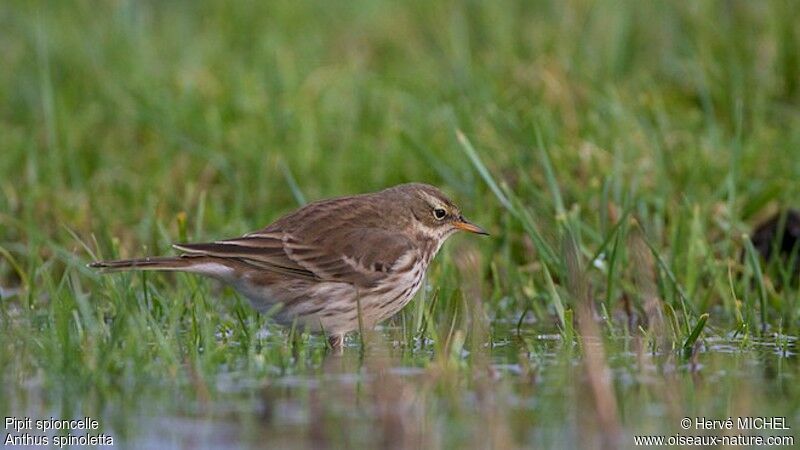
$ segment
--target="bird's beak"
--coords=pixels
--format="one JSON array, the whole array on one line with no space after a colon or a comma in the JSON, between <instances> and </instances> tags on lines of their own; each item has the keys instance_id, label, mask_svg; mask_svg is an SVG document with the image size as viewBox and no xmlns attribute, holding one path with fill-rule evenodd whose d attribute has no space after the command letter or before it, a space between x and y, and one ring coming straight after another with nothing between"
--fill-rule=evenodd
<instances>
[{"instance_id":1,"label":"bird's beak","mask_svg":"<svg viewBox=\"0 0 800 450\"><path fill-rule=\"evenodd\" d=\"M488 235L490 234L480 227L474 224L467 220L462 216L461 215L452 225L461 230L481 235Z\"/></svg>"}]
</instances>

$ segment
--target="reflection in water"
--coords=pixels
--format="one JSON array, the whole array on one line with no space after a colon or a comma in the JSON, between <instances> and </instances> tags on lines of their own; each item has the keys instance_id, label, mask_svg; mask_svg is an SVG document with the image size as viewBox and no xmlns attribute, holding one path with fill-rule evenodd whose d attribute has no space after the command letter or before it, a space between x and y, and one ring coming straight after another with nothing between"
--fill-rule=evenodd
<instances>
[{"instance_id":1,"label":"reflection in water","mask_svg":"<svg viewBox=\"0 0 800 450\"><path fill-rule=\"evenodd\" d=\"M450 447L513 448L527 446L568 448L593 445L603 441L604 431L589 389L592 366L584 363L575 348L566 348L556 335L516 335L511 331L501 335L514 337L468 351L462 349L415 356L394 344L392 329L368 334L363 354L354 342L342 355L328 354L318 363L292 373L252 377L248 371L224 370L213 380L206 380L207 394L200 395L192 380L178 390L155 383L140 384L134 393L102 398L94 390L73 393L35 384L3 401L4 410L25 411L33 417L65 416L64 411L88 411L100 417L104 428L130 448L339 448L343 447L434 448ZM720 338L708 339L695 363L649 352L641 338L605 342L610 380L621 426L621 445L629 448L633 434L674 434L680 432L678 422L683 416L721 418L758 415L787 416L790 425L798 424L798 407L778 400L798 394L796 384L788 381L797 375L794 339L781 352L764 341L743 349L741 342ZM591 340L582 344L588 353L600 342Z\"/></svg>"}]
</instances>

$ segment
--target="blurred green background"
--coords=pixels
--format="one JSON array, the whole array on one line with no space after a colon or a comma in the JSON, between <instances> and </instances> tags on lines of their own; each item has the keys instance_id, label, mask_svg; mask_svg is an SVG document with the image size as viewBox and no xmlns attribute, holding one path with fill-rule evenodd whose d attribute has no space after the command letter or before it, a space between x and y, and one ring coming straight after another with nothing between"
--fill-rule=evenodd
<instances>
[{"instance_id":1,"label":"blurred green background","mask_svg":"<svg viewBox=\"0 0 800 450\"><path fill-rule=\"evenodd\" d=\"M130 447L409 445L426 447L633 446L632 434L677 433L680 416L781 415L800 425L795 348L799 309L791 262L759 259L745 237L756 223L785 207L797 206L800 189L800 9L794 0L681 2L595 1L173 1L4 1L0 6L0 376L0 414L50 417L95 416ZM100 277L83 266L93 258L168 253L170 242L231 237L259 228L308 200L371 191L410 180L436 184L455 198L470 218L493 232L489 240L454 238L433 264L425 292L365 345L353 338L344 358L331 361L320 338L274 327L229 290L188 276L134 275Z\"/></svg>"}]
</instances>

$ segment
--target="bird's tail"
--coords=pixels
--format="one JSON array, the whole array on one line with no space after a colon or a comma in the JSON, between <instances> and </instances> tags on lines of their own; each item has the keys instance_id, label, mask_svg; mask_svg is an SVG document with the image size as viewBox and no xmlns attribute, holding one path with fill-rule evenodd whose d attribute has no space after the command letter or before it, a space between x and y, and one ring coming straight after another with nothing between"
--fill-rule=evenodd
<instances>
[{"instance_id":1,"label":"bird's tail","mask_svg":"<svg viewBox=\"0 0 800 450\"><path fill-rule=\"evenodd\" d=\"M177 256L175 257L148 257L136 259L114 260L96 261L88 264L88 267L102 269L103 271L110 272L136 270L180 271L193 271L192 268L196 265L198 261L192 261L196 258L190 258Z\"/></svg>"}]
</instances>

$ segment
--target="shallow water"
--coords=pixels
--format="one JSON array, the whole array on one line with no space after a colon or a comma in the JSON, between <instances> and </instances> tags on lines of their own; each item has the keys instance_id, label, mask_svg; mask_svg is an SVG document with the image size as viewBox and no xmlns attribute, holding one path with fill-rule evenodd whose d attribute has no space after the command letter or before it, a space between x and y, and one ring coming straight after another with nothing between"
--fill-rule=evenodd
<instances>
[{"instance_id":1,"label":"shallow water","mask_svg":"<svg viewBox=\"0 0 800 450\"><path fill-rule=\"evenodd\" d=\"M513 335L473 353L462 350L458 357L431 360L428 352L411 355L392 344L386 332L369 345L363 358L355 341L342 355L328 354L318 363L297 371L265 366L258 377L250 370L221 369L215 378L188 382L177 387L153 380L127 393L101 392L91 387L71 392L69 379L64 386L48 387L34 380L9 391L11 411L33 417L64 417L61 411L81 411L100 420L103 428L123 448L303 448L373 446L432 448L471 447L505 448L634 447L634 435L723 435L737 432L767 436L793 436L800 423L800 406L784 399L798 398L796 338L748 340L721 336L705 338L696 356L685 361L670 353L660 355L641 350L642 343L630 338L588 343L586 352L605 351L609 365L592 373L575 345L567 349L558 334ZM682 429L680 421L683 417L721 419L758 416L783 417L789 430L714 430ZM610 375L607 393L595 387L605 372Z\"/></svg>"}]
</instances>

